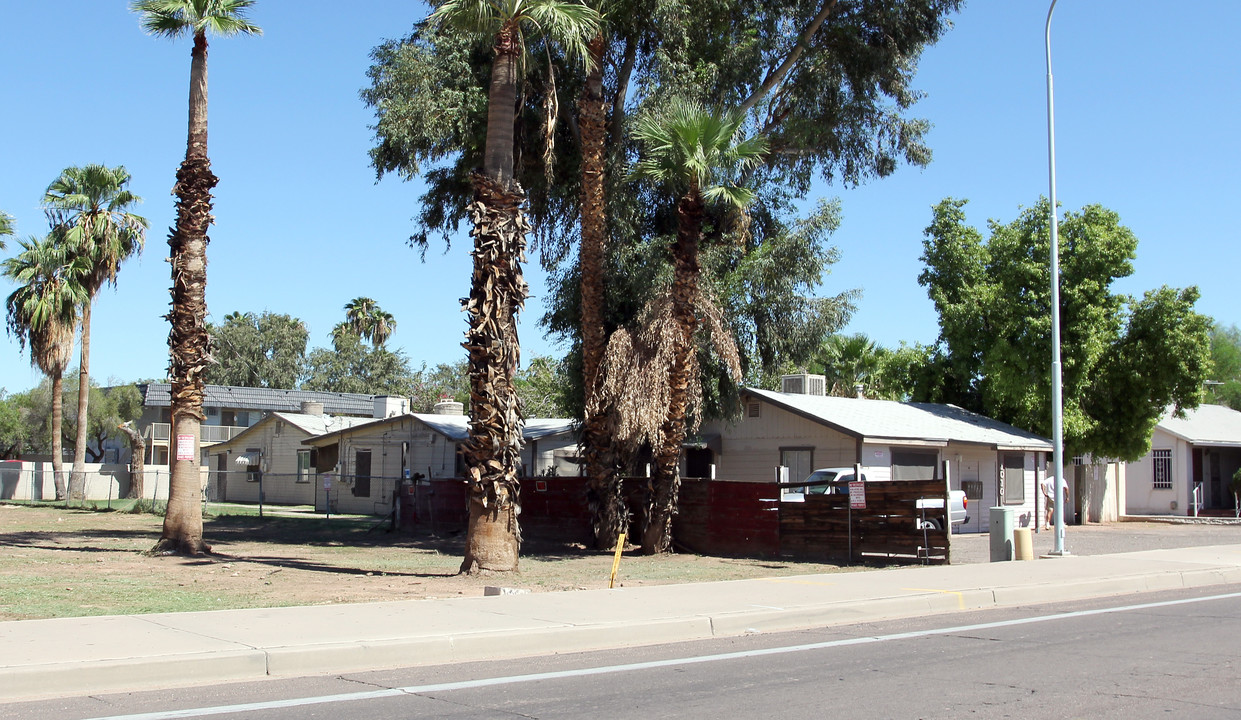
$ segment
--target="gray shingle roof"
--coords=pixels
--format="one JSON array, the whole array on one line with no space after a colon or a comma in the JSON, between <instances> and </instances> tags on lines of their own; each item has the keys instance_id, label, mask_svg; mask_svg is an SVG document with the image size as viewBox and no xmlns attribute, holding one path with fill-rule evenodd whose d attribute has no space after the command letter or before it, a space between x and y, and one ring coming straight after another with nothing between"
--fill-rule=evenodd
<instances>
[{"instance_id":1,"label":"gray shingle roof","mask_svg":"<svg viewBox=\"0 0 1241 720\"><path fill-rule=\"evenodd\" d=\"M376 424L398 423L407 418L415 418L427 427L454 442L461 442L468 438L468 417L464 415L452 415L412 413L372 421ZM555 435L572 432L575 428L575 421L571 419L553 419L531 418L526 420L523 430L523 437L526 441L537 440ZM307 439L306 444L321 444L325 436L347 429L353 429L364 422L353 425L328 429Z\"/></svg>"},{"instance_id":2,"label":"gray shingle roof","mask_svg":"<svg viewBox=\"0 0 1241 720\"><path fill-rule=\"evenodd\" d=\"M300 413L302 402L321 402L327 414L371 417L374 411L374 396L366 394L345 393L208 385L205 388L204 406L243 410L278 411ZM152 383L144 386L144 404L148 407L169 407L171 403L171 389L168 383Z\"/></svg>"},{"instance_id":3,"label":"gray shingle roof","mask_svg":"<svg viewBox=\"0 0 1241 720\"><path fill-rule=\"evenodd\" d=\"M464 441L468 436L468 417L463 415L415 414L410 414L429 427L455 442ZM570 432L574 429L575 421L571 419L553 418L527 418L523 428L523 439L527 441L540 439L551 436Z\"/></svg>"},{"instance_id":4,"label":"gray shingle roof","mask_svg":"<svg viewBox=\"0 0 1241 720\"><path fill-rule=\"evenodd\" d=\"M944 442L952 441L993 446L1001 448L1051 451L1052 445L1047 439L1005 423L950 405L927 403L907 403L879 400L791 394L748 388L745 392L803 416L823 423L864 440L902 440Z\"/></svg>"},{"instance_id":5,"label":"gray shingle roof","mask_svg":"<svg viewBox=\"0 0 1241 720\"><path fill-rule=\"evenodd\" d=\"M1241 413L1226 406L1204 404L1193 410L1185 410L1185 418L1172 417L1170 410L1159 423L1158 427L1183 439L1198 445L1241 446Z\"/></svg>"}]
</instances>

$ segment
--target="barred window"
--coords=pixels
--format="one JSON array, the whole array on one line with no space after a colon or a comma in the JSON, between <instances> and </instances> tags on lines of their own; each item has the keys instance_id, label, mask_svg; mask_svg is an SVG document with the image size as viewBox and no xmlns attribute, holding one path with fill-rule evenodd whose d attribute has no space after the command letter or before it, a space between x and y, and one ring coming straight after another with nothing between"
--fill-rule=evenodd
<instances>
[{"instance_id":1,"label":"barred window","mask_svg":"<svg viewBox=\"0 0 1241 720\"><path fill-rule=\"evenodd\" d=\"M1153 474L1153 489L1172 489L1172 458L1170 449L1154 449L1152 452Z\"/></svg>"}]
</instances>

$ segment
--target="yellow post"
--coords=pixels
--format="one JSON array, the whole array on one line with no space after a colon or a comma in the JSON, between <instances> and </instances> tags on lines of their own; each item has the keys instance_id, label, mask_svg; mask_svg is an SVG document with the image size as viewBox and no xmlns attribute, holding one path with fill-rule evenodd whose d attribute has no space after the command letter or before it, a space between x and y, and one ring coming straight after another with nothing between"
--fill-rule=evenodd
<instances>
[{"instance_id":1,"label":"yellow post","mask_svg":"<svg viewBox=\"0 0 1241 720\"><path fill-rule=\"evenodd\" d=\"M615 551L614 560L611 572L609 586L610 589L614 588L615 581L622 555L626 537L625 533L621 533L618 537Z\"/></svg>"}]
</instances>

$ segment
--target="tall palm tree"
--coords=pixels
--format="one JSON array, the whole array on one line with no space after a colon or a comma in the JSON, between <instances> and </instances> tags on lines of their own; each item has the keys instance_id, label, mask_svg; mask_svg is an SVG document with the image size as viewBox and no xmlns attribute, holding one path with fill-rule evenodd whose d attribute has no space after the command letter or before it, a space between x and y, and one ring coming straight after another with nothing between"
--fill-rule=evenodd
<instances>
[{"instance_id":1,"label":"tall palm tree","mask_svg":"<svg viewBox=\"0 0 1241 720\"><path fill-rule=\"evenodd\" d=\"M872 384L874 377L882 367L884 350L864 334L859 333L851 335L833 335L824 342L815 356L816 363L822 365L824 374L831 386L831 394L846 397L854 395L857 387Z\"/></svg>"},{"instance_id":2,"label":"tall palm tree","mask_svg":"<svg viewBox=\"0 0 1241 720\"><path fill-rule=\"evenodd\" d=\"M608 141L603 83L603 70L607 45L605 23L601 21L600 30L588 41L587 50L590 63L578 103L578 124L581 141L581 225L579 253L581 308L580 312L585 408L580 442L588 488L596 550L612 551L621 535L628 533L628 514L617 469L614 417L602 401L603 379L600 372L606 346L606 334L603 317L604 295L604 259L607 241L605 189L605 163ZM601 8L603 0L595 0L593 5Z\"/></svg>"},{"instance_id":3,"label":"tall palm tree","mask_svg":"<svg viewBox=\"0 0 1241 720\"><path fill-rule=\"evenodd\" d=\"M597 34L598 12L581 4L560 0L447 0L430 16L430 21L489 42L493 55L483 169L473 175L474 199L469 208L474 228L474 263L470 297L464 302L470 319L465 346L468 352L471 392L469 438L464 445L470 513L462 572L512 572L518 569L520 535L518 527L518 476L522 438L520 406L513 380L520 360L516 318L528 293L521 269L528 223L521 208L526 195L514 178L515 126L520 69L528 32L542 33L562 46L570 58L586 58L585 40Z\"/></svg>"},{"instance_id":4,"label":"tall palm tree","mask_svg":"<svg viewBox=\"0 0 1241 720\"><path fill-rule=\"evenodd\" d=\"M397 326L397 322L392 314L382 310L377 305L371 315L369 337L374 347L378 348L383 346L395 330Z\"/></svg>"},{"instance_id":5,"label":"tall palm tree","mask_svg":"<svg viewBox=\"0 0 1241 720\"><path fill-rule=\"evenodd\" d=\"M6 245L3 239L5 236L9 236L15 234L14 226L14 222L13 218L0 210L0 249L6 249Z\"/></svg>"},{"instance_id":6,"label":"tall palm tree","mask_svg":"<svg viewBox=\"0 0 1241 720\"><path fill-rule=\"evenodd\" d=\"M359 336L365 339L369 336L372 325L372 317L377 305L373 299L366 297L356 297L344 306L346 317L346 324Z\"/></svg>"},{"instance_id":7,"label":"tall palm tree","mask_svg":"<svg viewBox=\"0 0 1241 720\"><path fill-rule=\"evenodd\" d=\"M679 486L679 460L685 436L694 348L694 335L699 326L695 309L699 301L699 245L706 205L715 202L741 209L752 200L752 192L732 182L736 176L757 166L766 152L766 140L761 136L741 139L742 114L717 114L694 102L676 100L663 112L638 118L633 133L643 149L633 175L648 178L677 196L677 236L671 250L674 272L670 306L675 331L668 408L654 452L653 485L643 537L643 551L650 554L668 551L671 541L671 522Z\"/></svg>"},{"instance_id":8,"label":"tall palm tree","mask_svg":"<svg viewBox=\"0 0 1241 720\"><path fill-rule=\"evenodd\" d=\"M10 334L17 337L21 346L30 348L31 360L50 380L52 395L51 440L55 494L57 501L66 499L66 478L63 470L62 433L63 403L63 374L72 357L73 342L79 309L90 303L82 280L90 269L85 257L70 252L61 232L55 231L43 239L31 238L20 243L21 252L3 262L3 275L19 286L7 297L7 327Z\"/></svg>"},{"instance_id":9,"label":"tall palm tree","mask_svg":"<svg viewBox=\"0 0 1241 720\"><path fill-rule=\"evenodd\" d=\"M143 199L126 189L132 177L122 165L114 168L94 164L68 168L47 188L43 203L51 225L63 231L63 241L72 253L83 256L91 268L82 281L88 300L82 305L78 397L78 418L88 418L91 309L94 299L105 283L115 286L120 264L142 251L149 222L129 210ZM88 423L79 421L76 436L73 466L69 484L69 501L76 502L84 499Z\"/></svg>"},{"instance_id":10,"label":"tall palm tree","mask_svg":"<svg viewBox=\"0 0 1241 720\"><path fill-rule=\"evenodd\" d=\"M175 447L172 457L169 501L161 537L153 551L196 555L210 550L202 536L200 462L199 455L204 387L202 376L210 360L205 301L207 232L211 222L211 189L218 183L208 160L208 103L207 80L208 35L261 34L261 29L245 17L254 0L135 0L129 7L140 15L143 28L150 34L171 38L192 35L187 151L174 187L177 209L176 223L169 239L173 284L169 335L172 431Z\"/></svg>"},{"instance_id":11,"label":"tall palm tree","mask_svg":"<svg viewBox=\"0 0 1241 720\"><path fill-rule=\"evenodd\" d=\"M373 299L365 297L359 297L352 300L344 306L346 314L346 320L344 326L358 336L371 342L373 346L377 348L382 347L395 331L397 324L393 315L381 309Z\"/></svg>"}]
</instances>

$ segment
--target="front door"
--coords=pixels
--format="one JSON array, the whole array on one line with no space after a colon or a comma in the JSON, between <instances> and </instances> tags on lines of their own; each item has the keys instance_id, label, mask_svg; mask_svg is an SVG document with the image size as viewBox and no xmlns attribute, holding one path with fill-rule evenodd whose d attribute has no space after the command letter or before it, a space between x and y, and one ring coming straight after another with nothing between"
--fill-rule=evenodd
<instances>
[{"instance_id":1,"label":"front door","mask_svg":"<svg viewBox=\"0 0 1241 720\"><path fill-rule=\"evenodd\" d=\"M357 450L355 454L353 496L357 497L370 497L371 493L370 483L371 477L371 451L369 450Z\"/></svg>"},{"instance_id":2,"label":"front door","mask_svg":"<svg viewBox=\"0 0 1241 720\"><path fill-rule=\"evenodd\" d=\"M217 456L217 502L227 502L227 454L221 454Z\"/></svg>"}]
</instances>

